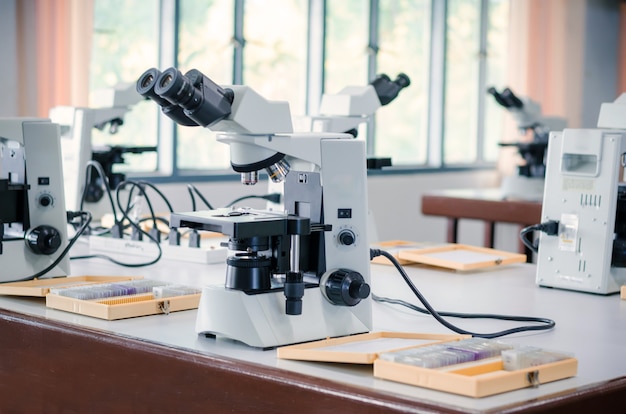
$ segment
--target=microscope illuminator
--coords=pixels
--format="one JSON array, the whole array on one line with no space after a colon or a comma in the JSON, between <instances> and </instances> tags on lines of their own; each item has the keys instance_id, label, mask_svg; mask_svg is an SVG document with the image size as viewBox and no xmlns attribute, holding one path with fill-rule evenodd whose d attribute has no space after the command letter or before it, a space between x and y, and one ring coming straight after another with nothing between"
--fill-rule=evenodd
<instances>
[{"instance_id":1,"label":"microscope illuminator","mask_svg":"<svg viewBox=\"0 0 626 414\"><path fill-rule=\"evenodd\" d=\"M622 128L626 113L626 106L621 103L625 94L613 104L603 104L599 120L604 129L568 129L550 134L545 190L542 213L543 220L558 221L558 234L540 234L537 264L537 285L582 291L599 294L611 294L619 291L621 285L626 284L626 191L621 174L626 146L626 129ZM607 107L612 110L605 113Z\"/></svg>"}]
</instances>

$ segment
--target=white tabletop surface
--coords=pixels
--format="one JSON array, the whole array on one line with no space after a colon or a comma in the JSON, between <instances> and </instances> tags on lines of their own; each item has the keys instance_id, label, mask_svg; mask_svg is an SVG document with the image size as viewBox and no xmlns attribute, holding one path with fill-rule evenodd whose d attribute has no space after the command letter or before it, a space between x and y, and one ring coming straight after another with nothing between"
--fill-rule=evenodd
<instances>
[{"instance_id":1,"label":"white tabletop surface","mask_svg":"<svg viewBox=\"0 0 626 414\"><path fill-rule=\"evenodd\" d=\"M371 367L297 361L277 359L275 350L259 350L231 340L208 338L196 334L194 329L197 310L113 321L108 321L47 308L43 299L0 296L0 307L11 310L111 332L168 346L237 359L373 389L379 391L432 402L446 406L481 411L518 403L608 380L626 375L626 360L623 356L626 342L626 302L617 295L601 296L585 293L538 287L534 283L536 267L525 263L465 273L416 265L405 267L416 286L436 310L469 313L490 313L551 318L557 323L552 331L529 332L506 336L502 339L515 344L526 344L573 354L579 361L577 376L540 386L477 399L411 386L374 378ZM113 264L101 259L71 261L72 275L139 275L150 278L197 286L223 283L225 271L224 264L207 265L164 260L148 267L128 268ZM453 333L430 316L415 313L395 305L373 303L374 331L394 331L449 334ZM372 292L378 295L418 302L393 266L372 264ZM487 333L518 326L520 322L507 322L491 320L469 320L450 318L450 322L469 331ZM128 262L143 260L136 257L128 257Z\"/></svg>"}]
</instances>

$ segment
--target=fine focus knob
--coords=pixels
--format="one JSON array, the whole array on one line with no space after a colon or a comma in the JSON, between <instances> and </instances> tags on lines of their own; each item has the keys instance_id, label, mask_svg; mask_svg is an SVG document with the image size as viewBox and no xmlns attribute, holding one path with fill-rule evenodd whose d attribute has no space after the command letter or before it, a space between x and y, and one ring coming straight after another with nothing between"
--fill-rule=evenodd
<instances>
[{"instance_id":1,"label":"fine focus knob","mask_svg":"<svg viewBox=\"0 0 626 414\"><path fill-rule=\"evenodd\" d=\"M58 230L53 227L46 225L40 225L27 233L25 237L26 243L35 254L47 255L51 255L55 253L61 245L62 239Z\"/></svg>"},{"instance_id":2,"label":"fine focus knob","mask_svg":"<svg viewBox=\"0 0 626 414\"><path fill-rule=\"evenodd\" d=\"M354 306L364 299L368 297L370 293L370 287L365 281L361 274L355 271L344 269L340 269L331 273L326 280L324 285L325 295L333 304L343 306Z\"/></svg>"},{"instance_id":3,"label":"fine focus knob","mask_svg":"<svg viewBox=\"0 0 626 414\"><path fill-rule=\"evenodd\" d=\"M43 207L47 207L53 204L53 197L48 194L43 194L39 199L39 204Z\"/></svg>"},{"instance_id":4,"label":"fine focus knob","mask_svg":"<svg viewBox=\"0 0 626 414\"><path fill-rule=\"evenodd\" d=\"M344 230L339 233L338 238L340 244L347 246L353 245L355 243L356 237L354 233L352 231L348 230Z\"/></svg>"}]
</instances>

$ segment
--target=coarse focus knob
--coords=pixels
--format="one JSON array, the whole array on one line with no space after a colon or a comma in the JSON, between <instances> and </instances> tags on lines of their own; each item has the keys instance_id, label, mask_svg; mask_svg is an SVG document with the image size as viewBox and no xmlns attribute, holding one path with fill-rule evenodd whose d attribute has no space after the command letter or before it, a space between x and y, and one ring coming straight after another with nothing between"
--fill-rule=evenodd
<instances>
[{"instance_id":1,"label":"coarse focus knob","mask_svg":"<svg viewBox=\"0 0 626 414\"><path fill-rule=\"evenodd\" d=\"M27 232L25 239L27 246L36 254L47 255L51 255L55 253L61 245L62 241L61 235L58 230L51 226L45 225L41 225Z\"/></svg>"},{"instance_id":2,"label":"coarse focus knob","mask_svg":"<svg viewBox=\"0 0 626 414\"><path fill-rule=\"evenodd\" d=\"M333 304L343 306L355 306L363 299L367 298L370 293L370 287L365 281L361 274L355 271L344 269L338 269L330 274L324 283L325 295Z\"/></svg>"},{"instance_id":3,"label":"coarse focus knob","mask_svg":"<svg viewBox=\"0 0 626 414\"><path fill-rule=\"evenodd\" d=\"M356 237L354 233L352 231L348 230L342 230L338 235L338 239L340 244L348 246L352 245L355 243Z\"/></svg>"}]
</instances>

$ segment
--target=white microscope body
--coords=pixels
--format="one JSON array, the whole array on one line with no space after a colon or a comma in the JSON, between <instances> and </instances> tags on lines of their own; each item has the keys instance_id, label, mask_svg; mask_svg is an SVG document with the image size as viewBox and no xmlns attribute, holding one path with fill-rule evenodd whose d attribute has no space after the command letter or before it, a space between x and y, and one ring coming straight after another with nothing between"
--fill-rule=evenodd
<instances>
[{"instance_id":1,"label":"white microscope body","mask_svg":"<svg viewBox=\"0 0 626 414\"><path fill-rule=\"evenodd\" d=\"M341 132L350 133L356 136L357 129L360 125L369 121L380 107L386 105L396 98L401 89L410 86L410 78L401 72L393 82L388 76L383 74L376 77L370 84L362 86L347 86L341 89L338 93L332 94L327 93L323 94L317 115L296 118L297 126L296 131L331 132Z\"/></svg>"},{"instance_id":2,"label":"white microscope body","mask_svg":"<svg viewBox=\"0 0 626 414\"><path fill-rule=\"evenodd\" d=\"M98 107L82 107L60 106L52 108L49 113L51 120L61 126L61 140L63 160L63 171L65 183L65 198L67 208L74 211L81 211L81 201L83 192L85 188L85 176L87 163L92 160L92 134L93 128L103 129L108 124L112 134L116 133L119 127L123 122L124 115L132 109L131 107L143 99L135 90L134 84L127 84L121 83L110 89L105 89L96 92L95 101L98 102ZM97 202L88 207L94 217L100 217L98 210L103 209L102 213L110 212L110 206L97 208Z\"/></svg>"},{"instance_id":3,"label":"white microscope body","mask_svg":"<svg viewBox=\"0 0 626 414\"><path fill-rule=\"evenodd\" d=\"M508 111L514 118L521 134L525 135L528 131L532 131L533 139L529 142L506 142L498 144L503 147L512 146L517 147L519 155L523 158L523 163L518 166L517 174L503 176L501 186L501 192L505 198L509 198L533 200L541 200L544 191L545 181L546 156L548 143L548 137L551 131L562 131L566 126L566 121L558 117L548 117L542 116L541 107L538 103L528 98L516 96L508 87L499 92L491 86L487 92L493 95L496 101Z\"/></svg>"},{"instance_id":4,"label":"white microscope body","mask_svg":"<svg viewBox=\"0 0 626 414\"><path fill-rule=\"evenodd\" d=\"M344 133L293 133L288 103L266 101L249 87L240 86L219 87L199 72L192 69L184 76L173 67L161 73L152 68L137 81L140 94L153 98L153 93L183 108L185 115L200 125L219 132L217 140L230 145L232 169L241 173L244 185L256 182L258 170L265 168L273 181L285 180L285 213L242 209L227 209L171 214L170 226L222 232L229 237L229 248L235 253L227 259L226 283L203 288L196 325L196 332L241 341L251 346L264 348L366 332L372 328L370 291L369 248L367 236L367 193L364 142ZM176 110L168 104L164 105L164 114ZM178 112L173 118L180 123L186 122Z\"/></svg>"},{"instance_id":5,"label":"white microscope body","mask_svg":"<svg viewBox=\"0 0 626 414\"><path fill-rule=\"evenodd\" d=\"M626 212L626 189L620 186L626 150L626 94L622 94L614 103L606 103L602 105L598 122L598 129L566 129L561 132L551 132L549 141L545 191L543 200L542 221L558 221L558 235L550 235L542 233L539 240L539 250L536 281L538 285L601 294L616 293L626 281L625 238Z\"/></svg>"},{"instance_id":6,"label":"white microscope body","mask_svg":"<svg viewBox=\"0 0 626 414\"><path fill-rule=\"evenodd\" d=\"M41 273L56 262L68 243L60 142L59 126L46 119L24 118L0 119L0 282L17 281ZM39 277L63 276L69 274L69 259L65 256L47 272Z\"/></svg>"}]
</instances>

